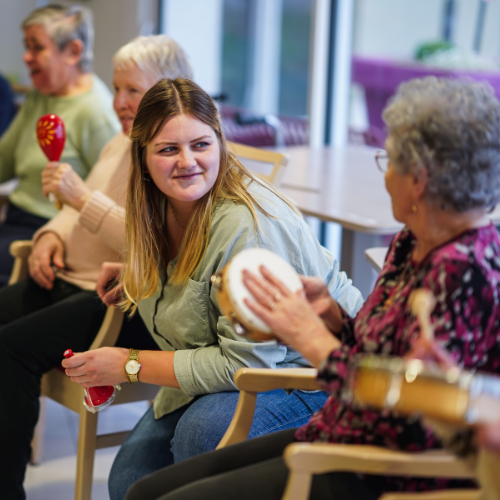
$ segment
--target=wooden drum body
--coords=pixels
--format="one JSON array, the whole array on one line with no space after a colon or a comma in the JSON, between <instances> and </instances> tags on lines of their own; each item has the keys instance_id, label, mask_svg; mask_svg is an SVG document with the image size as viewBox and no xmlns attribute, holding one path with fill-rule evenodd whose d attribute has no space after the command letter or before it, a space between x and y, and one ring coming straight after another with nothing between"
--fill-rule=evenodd
<instances>
[{"instance_id":1,"label":"wooden drum body","mask_svg":"<svg viewBox=\"0 0 500 500\"><path fill-rule=\"evenodd\" d=\"M368 355L359 360L350 370L344 396L357 402L381 409L391 409L406 415L419 413L451 424L466 425L478 422L492 422L500 420L500 379L486 374L474 374L455 368L444 371L435 365L427 364L419 360L405 360L401 358Z\"/></svg>"},{"instance_id":2,"label":"wooden drum body","mask_svg":"<svg viewBox=\"0 0 500 500\"><path fill-rule=\"evenodd\" d=\"M216 288L217 299L222 312L229 320L236 333L258 341L266 341L275 339L270 328L248 308L244 302L244 298L254 300L242 281L242 273L245 269L261 277L259 267L263 265L285 284L290 291L295 292L303 288L301 281L297 273L286 261L276 254L268 250L260 248L253 248L242 251L226 264L220 273L211 277L212 285Z\"/></svg>"}]
</instances>

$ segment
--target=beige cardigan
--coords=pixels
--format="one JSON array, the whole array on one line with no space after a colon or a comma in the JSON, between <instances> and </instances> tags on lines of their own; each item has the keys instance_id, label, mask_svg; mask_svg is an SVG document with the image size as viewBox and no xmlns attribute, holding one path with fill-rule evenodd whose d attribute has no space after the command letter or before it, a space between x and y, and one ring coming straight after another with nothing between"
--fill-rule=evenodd
<instances>
[{"instance_id":1,"label":"beige cardigan","mask_svg":"<svg viewBox=\"0 0 500 500\"><path fill-rule=\"evenodd\" d=\"M80 212L66 205L60 213L36 232L33 239L34 243L43 234L50 231L58 235L65 247L65 260L66 268L56 272L57 277L87 290L95 290L96 282L102 263L108 261L120 261L124 245L125 231L125 211L126 189L131 160L130 155L130 139L122 133L120 133L107 143L101 153L97 162L86 180L86 184L93 193Z\"/></svg>"}]
</instances>

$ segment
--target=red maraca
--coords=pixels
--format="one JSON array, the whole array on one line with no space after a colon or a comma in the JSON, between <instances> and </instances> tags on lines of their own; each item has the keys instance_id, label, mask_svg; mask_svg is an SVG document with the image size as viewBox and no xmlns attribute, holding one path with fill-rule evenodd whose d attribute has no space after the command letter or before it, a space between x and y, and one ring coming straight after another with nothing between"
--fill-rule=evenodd
<instances>
[{"instance_id":1,"label":"red maraca","mask_svg":"<svg viewBox=\"0 0 500 500\"><path fill-rule=\"evenodd\" d=\"M58 162L60 159L64 148L66 137L64 123L60 117L54 114L43 115L38 121L36 130L38 142L42 150L50 162ZM58 210L62 210L62 203L51 194L48 198L55 203Z\"/></svg>"},{"instance_id":2,"label":"red maraca","mask_svg":"<svg viewBox=\"0 0 500 500\"><path fill-rule=\"evenodd\" d=\"M121 389L120 384L115 386L99 386L87 388L84 388L85 395L83 401L85 408L90 412L95 413L108 407L114 400L118 391ZM72 349L67 349L63 354L65 358L70 358L74 356Z\"/></svg>"}]
</instances>

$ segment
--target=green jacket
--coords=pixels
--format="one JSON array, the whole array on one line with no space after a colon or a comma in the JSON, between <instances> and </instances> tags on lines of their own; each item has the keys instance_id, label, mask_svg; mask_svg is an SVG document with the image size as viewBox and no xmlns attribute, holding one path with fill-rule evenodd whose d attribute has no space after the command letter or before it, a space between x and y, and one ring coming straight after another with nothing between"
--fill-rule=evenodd
<instances>
[{"instance_id":1,"label":"green jacket","mask_svg":"<svg viewBox=\"0 0 500 500\"><path fill-rule=\"evenodd\" d=\"M234 372L243 367L256 367L275 368L309 366L308 362L295 351L274 341L257 343L236 334L225 317L221 314L210 277L221 270L232 257L245 248L260 247L274 251L290 263L299 274L322 277L328 285L331 293L349 314L354 315L363 303L361 295L344 273L339 272L338 263L327 250L320 245L304 219L270 191L255 181L248 189L264 208L277 218L272 218L257 210L260 230L256 231L251 213L247 207L227 201L215 211L211 226L209 243L205 256L193 276L185 286L173 286L167 283L166 275L171 275L175 267L176 259L168 264L166 271L160 270L161 283L153 296L139 303L139 311L146 325L156 341L163 350L175 350L173 369L182 390L163 387L155 400L155 414L157 418L187 403L196 395L237 390L233 381Z\"/></svg>"}]
</instances>

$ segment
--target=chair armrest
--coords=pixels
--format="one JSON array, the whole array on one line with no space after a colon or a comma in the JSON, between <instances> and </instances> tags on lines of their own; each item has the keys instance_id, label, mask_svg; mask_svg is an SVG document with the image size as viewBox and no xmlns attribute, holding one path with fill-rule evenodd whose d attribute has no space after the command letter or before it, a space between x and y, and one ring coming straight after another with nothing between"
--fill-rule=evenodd
<instances>
[{"instance_id":1,"label":"chair armrest","mask_svg":"<svg viewBox=\"0 0 500 500\"><path fill-rule=\"evenodd\" d=\"M19 240L12 242L9 249L11 254L14 258L26 258L30 255L32 250L33 244L31 240Z\"/></svg>"},{"instance_id":2,"label":"chair armrest","mask_svg":"<svg viewBox=\"0 0 500 500\"><path fill-rule=\"evenodd\" d=\"M470 490L454 490L441 490L422 493L422 492L414 493L416 492L409 493L401 492L387 493L381 496L379 500L478 500L483 497L480 489Z\"/></svg>"},{"instance_id":3,"label":"chair armrest","mask_svg":"<svg viewBox=\"0 0 500 500\"><path fill-rule=\"evenodd\" d=\"M11 243L10 250L11 255L15 258L14 263L8 285L16 283L21 280L26 279L28 275L28 258L31 253L33 245L32 240L19 240Z\"/></svg>"},{"instance_id":4,"label":"chair armrest","mask_svg":"<svg viewBox=\"0 0 500 500\"><path fill-rule=\"evenodd\" d=\"M304 472L312 474L320 474L335 471L404 476L463 478L475 478L474 469L466 462L445 451L439 450L412 453L400 451L395 451L376 446L343 444L317 443L293 443L285 449L284 458L287 465L291 471Z\"/></svg>"},{"instance_id":5,"label":"chair armrest","mask_svg":"<svg viewBox=\"0 0 500 500\"><path fill-rule=\"evenodd\" d=\"M253 392L264 392L277 389L290 389L313 390L319 390L316 380L317 370L313 368L285 368L281 369L251 368L242 368L237 371L234 378L235 385L242 391Z\"/></svg>"},{"instance_id":6,"label":"chair armrest","mask_svg":"<svg viewBox=\"0 0 500 500\"><path fill-rule=\"evenodd\" d=\"M310 368L259 369L255 368L242 368L237 371L234 378L234 382L240 391L238 402L232 421L225 434L217 447L219 449L245 440L248 436L252 424L255 408L257 393L278 389L286 389L319 390L316 381L317 370Z\"/></svg>"}]
</instances>

